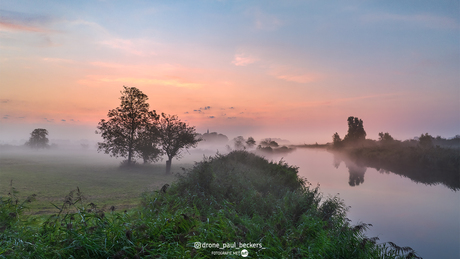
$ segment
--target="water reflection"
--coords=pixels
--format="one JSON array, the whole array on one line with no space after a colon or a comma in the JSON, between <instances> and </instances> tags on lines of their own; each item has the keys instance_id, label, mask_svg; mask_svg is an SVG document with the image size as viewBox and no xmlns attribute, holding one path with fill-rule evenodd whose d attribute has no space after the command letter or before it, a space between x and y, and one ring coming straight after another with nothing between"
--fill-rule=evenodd
<instances>
[{"instance_id":1,"label":"water reflection","mask_svg":"<svg viewBox=\"0 0 460 259\"><path fill-rule=\"evenodd\" d=\"M420 256L426 259L447 258L460 258L460 251L458 247L460 240L460 205L460 192L453 191L444 184L428 185L419 183L412 175L404 176L398 173L398 168L387 168L382 166L375 170L371 165L360 161L354 163L361 167L369 166L361 177L365 174L366 182L360 182L359 187L349 185L351 164L353 164L353 159L347 164L344 157L319 149L299 149L284 157L285 162L291 165L299 166L299 175L315 185L320 182L320 189L324 196L339 194L340 199L344 199L346 206L351 206L347 216L355 224L362 222L374 224L366 233L368 237L377 236L381 239L377 243L393 242L400 246L408 246L416 250ZM279 161L280 157L272 157L273 162ZM417 168L419 174L428 171ZM411 172L416 170L402 170L400 172Z\"/></svg>"},{"instance_id":2,"label":"water reflection","mask_svg":"<svg viewBox=\"0 0 460 259\"><path fill-rule=\"evenodd\" d=\"M350 174L349 179L349 186L358 186L364 182L364 174L367 168L373 168L382 173L388 174L391 173L406 177L417 183L422 183L426 185L433 185L442 184L450 189L454 191L460 190L460 175L458 170L456 171L440 170L441 169L423 167L423 165L419 163L395 164L383 163L377 163L363 159L349 157L346 153L332 152L333 156L333 166L337 169L342 162L344 162Z\"/></svg>"},{"instance_id":3,"label":"water reflection","mask_svg":"<svg viewBox=\"0 0 460 259\"><path fill-rule=\"evenodd\" d=\"M349 179L348 184L351 186L358 186L363 183L364 183L364 175L368 167L362 166L354 162L350 159L345 156L339 155L338 153L334 153L333 156L333 164L336 169L340 166L341 162L343 161L348 169L349 173Z\"/></svg>"}]
</instances>

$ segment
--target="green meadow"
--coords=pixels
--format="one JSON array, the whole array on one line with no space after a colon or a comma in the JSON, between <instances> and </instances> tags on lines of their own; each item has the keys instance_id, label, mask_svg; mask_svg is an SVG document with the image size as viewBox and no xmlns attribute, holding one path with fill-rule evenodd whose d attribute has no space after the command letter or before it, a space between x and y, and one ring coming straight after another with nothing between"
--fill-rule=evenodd
<instances>
[{"instance_id":1,"label":"green meadow","mask_svg":"<svg viewBox=\"0 0 460 259\"><path fill-rule=\"evenodd\" d=\"M176 177L172 174L165 174L165 167L164 162L146 165L140 164L130 168L120 167L120 161L103 154L99 154L93 150L43 150L35 151L9 148L0 152L0 196L6 196L10 189L10 183L18 192L18 198L22 199L36 193L36 201L30 204L28 213L35 214L44 214L55 213L56 209L52 204L59 204L70 191L79 188L84 193L86 198L101 206L115 206L120 209L130 208L139 204L142 192L157 190L167 183L171 183ZM181 167L191 167L191 164L173 163L173 172L182 171Z\"/></svg>"},{"instance_id":2,"label":"green meadow","mask_svg":"<svg viewBox=\"0 0 460 259\"><path fill-rule=\"evenodd\" d=\"M323 197L318 188L299 177L297 167L285 164L269 162L263 158L244 151L234 151L229 154L206 158L177 176L169 188L158 191L143 191L155 188L173 178L164 174L161 166L140 166L127 170L103 164L96 166L89 161L72 165L67 162L39 156L32 156L22 161L14 160L14 156L2 158L2 172L7 172L18 181L27 179L32 170L36 175L17 188L22 196L36 190L39 203L44 204L40 196L48 197L50 201L58 201L61 193L66 194L56 207L53 215L25 215L25 206L36 206L37 202L31 198L17 199L16 192L11 192L0 199L0 258L213 258L217 255L227 258L239 258L243 255L254 258L418 258L411 248L398 246L391 242L377 244L378 237L367 237L364 233L370 224L361 223L353 226L346 217L347 208L344 202L337 197ZM142 193L138 207L128 210L118 210L116 206L126 206L136 201L135 192ZM69 193L67 188L78 182L82 187ZM108 205L113 202L116 207L103 208L96 198ZM50 181L53 175L66 182ZM128 193L127 188L135 189ZM2 188L7 187L3 182Z\"/></svg>"}]
</instances>

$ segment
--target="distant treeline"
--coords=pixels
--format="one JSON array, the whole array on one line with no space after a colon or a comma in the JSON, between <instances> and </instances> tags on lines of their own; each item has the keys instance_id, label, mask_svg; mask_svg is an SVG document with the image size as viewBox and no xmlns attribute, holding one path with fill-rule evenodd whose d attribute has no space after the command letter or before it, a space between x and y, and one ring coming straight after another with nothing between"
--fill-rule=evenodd
<instances>
[{"instance_id":1,"label":"distant treeline","mask_svg":"<svg viewBox=\"0 0 460 259\"><path fill-rule=\"evenodd\" d=\"M427 133L421 135L420 137L409 140L402 141L394 139L389 133L379 133L379 140L365 139L366 134L363 127L363 122L357 118L349 117L348 121L349 128L348 133L342 140L336 132L333 136L333 143L329 150L344 153L356 163L360 165L382 169L401 175L405 176L416 182L420 182L426 184L434 184L441 183L453 190L460 190L460 135L447 139L439 136L435 138Z\"/></svg>"}]
</instances>

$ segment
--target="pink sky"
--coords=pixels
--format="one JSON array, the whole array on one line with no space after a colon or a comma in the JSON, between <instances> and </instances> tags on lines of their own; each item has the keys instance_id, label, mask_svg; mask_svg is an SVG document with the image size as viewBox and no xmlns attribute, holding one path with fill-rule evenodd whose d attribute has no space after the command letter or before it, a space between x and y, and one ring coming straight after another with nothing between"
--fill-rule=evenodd
<instances>
[{"instance_id":1,"label":"pink sky","mask_svg":"<svg viewBox=\"0 0 460 259\"><path fill-rule=\"evenodd\" d=\"M380 131L388 132L398 139L408 139L426 132L436 136L451 137L459 133L459 18L448 4L434 9L428 6L415 8L402 4L397 8L383 4L338 3L335 7L314 3L296 3L284 4L276 2L263 7L257 3L203 2L192 7L190 3L154 5L149 2L141 2L128 6L112 2L57 4L51 1L37 6L32 3L6 1L2 7L0 18L0 83L1 141L7 143L12 140L27 139L33 128L48 128L51 138L70 139L97 139L96 124L118 105L122 85L137 87L148 95L151 108L160 113L176 114L203 133L208 129L230 136L279 137L298 143L328 142L335 131L343 137L346 133L348 115L362 118L369 138L377 139ZM123 22L118 18L123 13Z\"/></svg>"}]
</instances>

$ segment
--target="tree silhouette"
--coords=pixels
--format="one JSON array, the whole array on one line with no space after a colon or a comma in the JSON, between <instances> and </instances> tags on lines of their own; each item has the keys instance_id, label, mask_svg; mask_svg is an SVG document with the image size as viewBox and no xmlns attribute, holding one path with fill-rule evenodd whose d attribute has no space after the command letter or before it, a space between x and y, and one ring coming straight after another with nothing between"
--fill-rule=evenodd
<instances>
[{"instance_id":1,"label":"tree silhouette","mask_svg":"<svg viewBox=\"0 0 460 259\"><path fill-rule=\"evenodd\" d=\"M433 140L432 142L433 137L427 133L423 134L422 133L420 137L419 138L419 143L421 147L427 149L433 147Z\"/></svg>"},{"instance_id":2,"label":"tree silhouette","mask_svg":"<svg viewBox=\"0 0 460 259\"><path fill-rule=\"evenodd\" d=\"M355 143L360 141L365 140L366 134L366 133L363 127L363 122L362 120L355 117L351 116L347 119L348 123L348 132L346 136L344 138L344 142L349 143Z\"/></svg>"},{"instance_id":3,"label":"tree silhouette","mask_svg":"<svg viewBox=\"0 0 460 259\"><path fill-rule=\"evenodd\" d=\"M238 150L244 150L246 148L245 145L246 141L243 136L238 136L233 139L235 149Z\"/></svg>"},{"instance_id":4,"label":"tree silhouette","mask_svg":"<svg viewBox=\"0 0 460 259\"><path fill-rule=\"evenodd\" d=\"M108 112L108 120L103 119L99 122L96 133L101 135L104 141L98 143L98 151L103 151L111 156L118 157L127 157L126 164L131 166L134 157L139 157L153 159L153 152L146 156L140 149L142 142L147 139L151 140L154 139L152 127L158 123L158 116L155 111L149 111L148 97L138 89L134 87L123 86L124 89L120 98L121 102L120 106Z\"/></svg>"},{"instance_id":5,"label":"tree silhouette","mask_svg":"<svg viewBox=\"0 0 460 259\"><path fill-rule=\"evenodd\" d=\"M254 147L256 144L256 142L253 137L249 137L246 141L246 145L250 148Z\"/></svg>"},{"instance_id":6,"label":"tree silhouette","mask_svg":"<svg viewBox=\"0 0 460 259\"><path fill-rule=\"evenodd\" d=\"M334 148L338 148L342 147L342 141L338 133L336 133L338 132L334 133L333 138L333 146Z\"/></svg>"},{"instance_id":7,"label":"tree silhouette","mask_svg":"<svg viewBox=\"0 0 460 259\"><path fill-rule=\"evenodd\" d=\"M48 133L49 132L45 129L39 128L35 129L34 129L30 136L29 141L25 143L29 147L38 149L41 148L45 148L49 147L48 143L49 141L47 137Z\"/></svg>"},{"instance_id":8,"label":"tree silhouette","mask_svg":"<svg viewBox=\"0 0 460 259\"><path fill-rule=\"evenodd\" d=\"M148 124L139 134L139 138L136 145L136 150L139 154L139 155L143 160L144 164L151 162L155 162L158 161L163 153L159 146L158 147L159 139L158 121L159 115L153 122L152 124Z\"/></svg>"},{"instance_id":9,"label":"tree silhouette","mask_svg":"<svg viewBox=\"0 0 460 259\"><path fill-rule=\"evenodd\" d=\"M198 135L195 131L195 127L188 126L186 123L180 121L177 115L166 115L163 112L159 121L159 136L160 146L169 159L166 162L166 173L170 173L171 167L171 162L174 157L179 158L183 150L188 150L189 148L196 147L197 143L202 140L197 138Z\"/></svg>"},{"instance_id":10,"label":"tree silhouette","mask_svg":"<svg viewBox=\"0 0 460 259\"><path fill-rule=\"evenodd\" d=\"M267 139L263 139L260 143L261 146L264 147L270 147L275 148L279 147L279 144L275 141L274 141L270 138L265 138Z\"/></svg>"}]
</instances>

